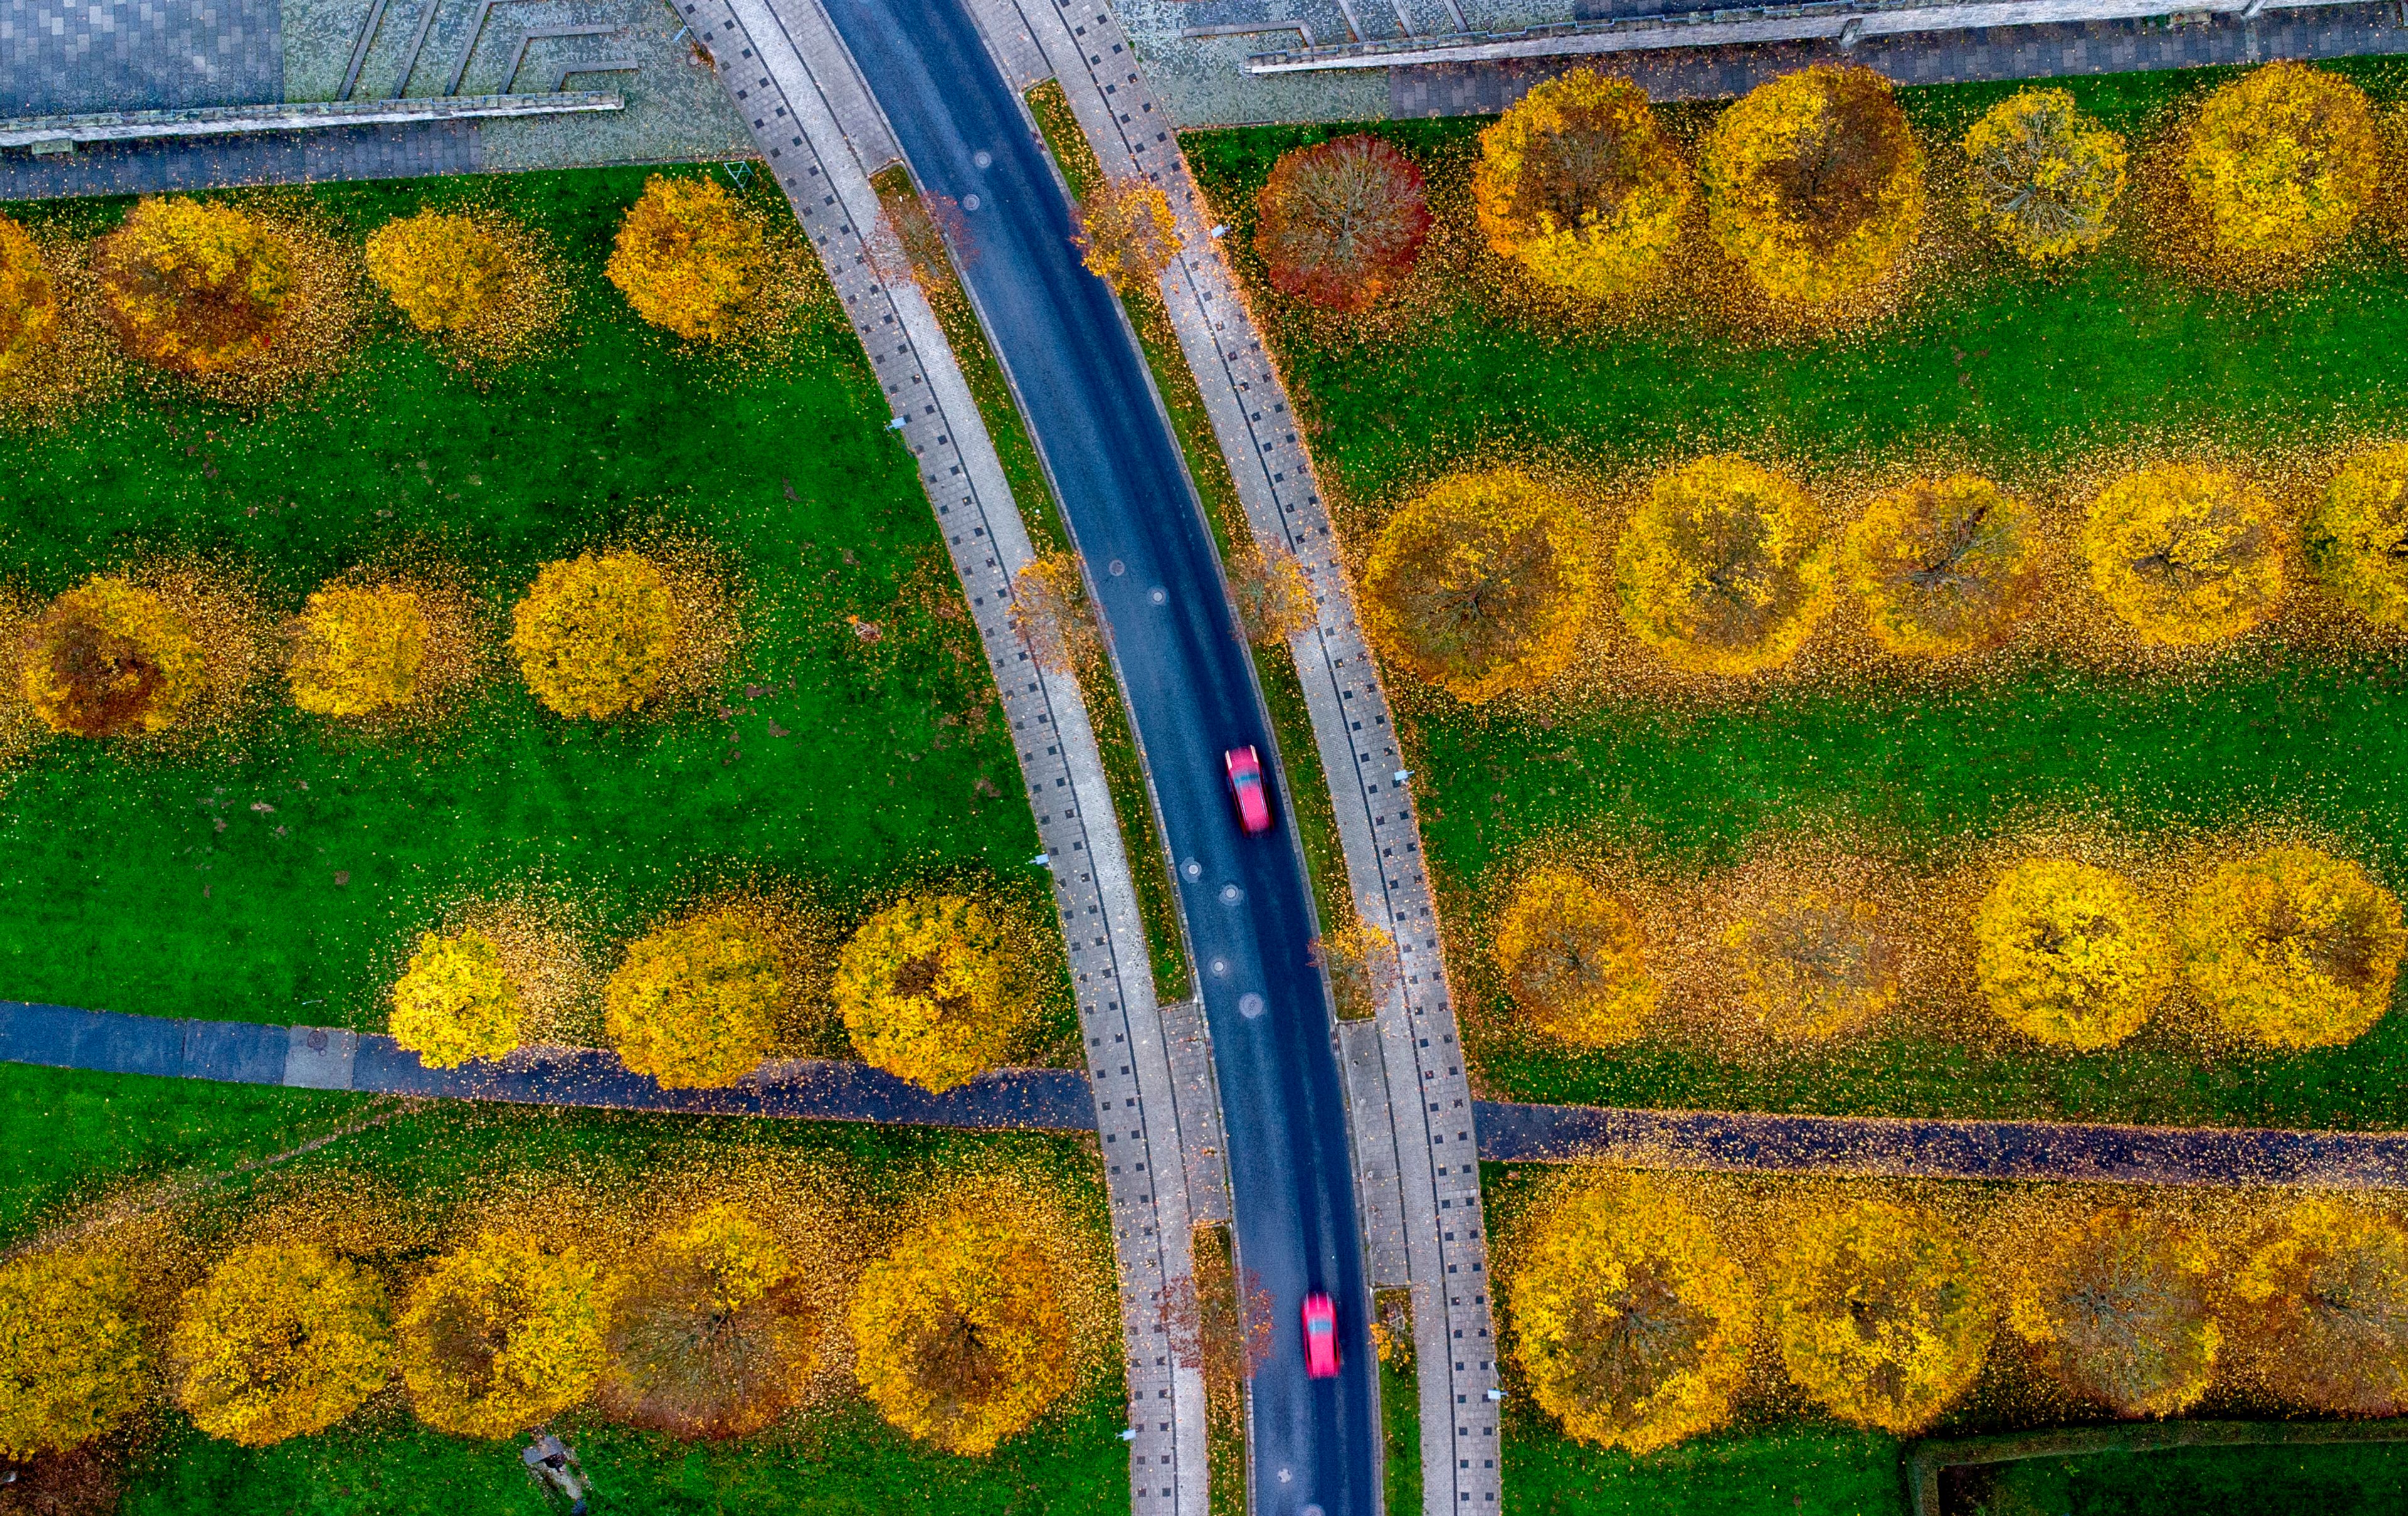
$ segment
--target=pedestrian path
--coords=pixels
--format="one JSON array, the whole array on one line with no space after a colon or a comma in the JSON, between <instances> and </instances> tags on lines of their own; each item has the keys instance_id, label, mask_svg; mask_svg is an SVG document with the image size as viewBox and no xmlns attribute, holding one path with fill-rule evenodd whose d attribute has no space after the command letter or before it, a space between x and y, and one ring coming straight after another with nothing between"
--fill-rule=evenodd
<instances>
[{"instance_id":1,"label":"pedestrian path","mask_svg":"<svg viewBox=\"0 0 2408 1516\"><path fill-rule=\"evenodd\" d=\"M649 1076L630 1072L615 1053L597 1049L536 1047L454 1069L429 1069L388 1036L325 1028L162 1018L0 1001L0 1061L102 1072L442 1099L466 1099L674 1113L1002 1129L1095 1131L1095 1109L1087 1077L1070 1070L1004 1070L937 1095L857 1061L773 1060L733 1087L704 1090L664 1090Z\"/></svg>"},{"instance_id":2,"label":"pedestrian path","mask_svg":"<svg viewBox=\"0 0 2408 1516\"><path fill-rule=\"evenodd\" d=\"M2408 1189L2408 1133L2152 1127L2046 1121L1930 1119L1685 1112L1483 1103L1478 1107L1481 1158L1493 1162L1586 1162L1651 1169L2005 1181L2087 1181L2159 1185L2267 1185L2344 1189Z\"/></svg>"},{"instance_id":3,"label":"pedestrian path","mask_svg":"<svg viewBox=\"0 0 2408 1516\"><path fill-rule=\"evenodd\" d=\"M1502 112L1541 81L1572 68L1592 67L1632 79L1658 101L1735 96L1777 75L1813 64L1847 63L1866 65L1905 86L2100 74L2408 52L2408 34L2396 6L2386 3L2234 16L2207 16L2174 26L2160 20L2078 22L1866 38L1845 52L1826 41L1713 47L1645 53L1392 68L1387 71L1389 115L1408 118Z\"/></svg>"},{"instance_id":4,"label":"pedestrian path","mask_svg":"<svg viewBox=\"0 0 2408 1516\"><path fill-rule=\"evenodd\" d=\"M0 1001L0 1061L102 1072L447 1099L489 1100L653 1112L1092 1133L1097 1119L1088 1076L1071 1070L1005 1069L938 1096L855 1061L776 1061L730 1089L665 1090L604 1050L547 1047L452 1070L429 1070L387 1036L331 1029L160 1018ZM2358 1133L2058 1122L1670 1111L1482 1102L1474 1106L1483 1162L1588 1162L1645 1169L1961 1180L2408 1190L2408 1133Z\"/></svg>"}]
</instances>

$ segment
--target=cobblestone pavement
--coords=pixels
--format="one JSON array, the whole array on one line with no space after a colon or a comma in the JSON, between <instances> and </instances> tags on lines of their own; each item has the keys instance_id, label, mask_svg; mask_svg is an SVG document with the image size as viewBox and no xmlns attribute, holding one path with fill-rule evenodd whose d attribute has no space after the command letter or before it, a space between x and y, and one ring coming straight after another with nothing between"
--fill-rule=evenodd
<instances>
[{"instance_id":1,"label":"cobblestone pavement","mask_svg":"<svg viewBox=\"0 0 2408 1516\"><path fill-rule=\"evenodd\" d=\"M50 156L0 155L0 201L85 195L143 195L247 185L412 177L479 172L484 166L478 123L466 121L192 139L154 144L104 144Z\"/></svg>"},{"instance_id":2,"label":"cobblestone pavement","mask_svg":"<svg viewBox=\"0 0 2408 1516\"><path fill-rule=\"evenodd\" d=\"M122 108L160 108L245 104L278 99L282 82L280 0L0 0L0 117L67 113Z\"/></svg>"},{"instance_id":3,"label":"cobblestone pavement","mask_svg":"<svg viewBox=\"0 0 2408 1516\"><path fill-rule=\"evenodd\" d=\"M2228 17L2171 28L2158 22L2100 22L1870 38L1847 53L1828 43L1778 44L1389 70L1389 114L1398 118L1497 113L1508 108L1538 82L1576 66L1628 77L1660 100L1736 96L1774 75L1815 63L1859 63L1910 85L2166 69L2408 51L2408 36L2393 5L2309 10L2269 12L2248 22Z\"/></svg>"},{"instance_id":4,"label":"cobblestone pavement","mask_svg":"<svg viewBox=\"0 0 2408 1516\"><path fill-rule=\"evenodd\" d=\"M1361 918L1392 932L1403 956L1402 982L1375 1022L1341 1023L1340 1033L1373 1287L1411 1288L1420 1379L1425 1509L1431 1514L1495 1511L1499 1496L1485 1241L1469 1102L1410 791L1396 779L1399 759L1384 696L1356 621L1336 540L1277 371L1215 247L1164 108L1140 76L1125 36L1101 3L1053 0L974 0L973 7L1008 75L1021 80L1044 71L1059 79L1107 173L1159 181L1179 218L1187 249L1164 279L1164 295L1254 535L1295 552L1314 586L1323 617L1292 643L1338 819L1354 897Z\"/></svg>"}]
</instances>

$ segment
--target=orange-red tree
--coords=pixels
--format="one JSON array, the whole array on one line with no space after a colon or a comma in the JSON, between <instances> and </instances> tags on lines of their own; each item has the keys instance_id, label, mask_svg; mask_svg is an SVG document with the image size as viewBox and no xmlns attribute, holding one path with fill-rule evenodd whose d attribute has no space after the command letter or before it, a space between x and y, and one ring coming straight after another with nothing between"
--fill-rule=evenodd
<instances>
[{"instance_id":1,"label":"orange-red tree","mask_svg":"<svg viewBox=\"0 0 2408 1516\"><path fill-rule=\"evenodd\" d=\"M1273 288L1327 310L1357 312L1374 304L1412 269L1431 224L1421 170L1410 157L1382 137L1356 134L1284 153L1256 195L1254 244Z\"/></svg>"},{"instance_id":2,"label":"orange-red tree","mask_svg":"<svg viewBox=\"0 0 2408 1516\"><path fill-rule=\"evenodd\" d=\"M2192 1229L2120 1207L2102 1211L2046 1246L2010 1300L2007 1320L2017 1334L2041 1348L2046 1365L2070 1392L2128 1416L2176 1416L2197 1402L2210 1385L2223 1335L2209 1300L2214 1253Z\"/></svg>"}]
</instances>

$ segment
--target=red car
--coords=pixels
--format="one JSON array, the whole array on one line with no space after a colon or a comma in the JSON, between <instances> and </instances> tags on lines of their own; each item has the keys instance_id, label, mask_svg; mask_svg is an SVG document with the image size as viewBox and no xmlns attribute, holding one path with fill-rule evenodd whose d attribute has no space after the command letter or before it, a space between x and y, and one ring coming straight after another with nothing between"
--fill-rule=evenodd
<instances>
[{"instance_id":1,"label":"red car","mask_svg":"<svg viewBox=\"0 0 2408 1516\"><path fill-rule=\"evenodd\" d=\"M1249 834L1261 833L1270 829L1271 821L1261 764L1255 747L1249 745L1228 750L1225 755L1226 771L1242 830Z\"/></svg>"},{"instance_id":2,"label":"red car","mask_svg":"<svg viewBox=\"0 0 2408 1516\"><path fill-rule=\"evenodd\" d=\"M1302 1307L1302 1320L1308 1375L1311 1379L1332 1379L1340 1372L1335 1333L1335 1315L1332 1301L1326 1293L1313 1292L1305 1297Z\"/></svg>"}]
</instances>

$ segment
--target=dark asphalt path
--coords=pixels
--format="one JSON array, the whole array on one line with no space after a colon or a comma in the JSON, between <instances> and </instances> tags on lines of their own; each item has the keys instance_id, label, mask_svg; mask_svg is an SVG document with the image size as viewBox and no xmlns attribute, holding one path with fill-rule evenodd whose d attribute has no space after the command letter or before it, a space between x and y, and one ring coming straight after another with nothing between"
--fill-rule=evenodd
<instances>
[{"instance_id":1,"label":"dark asphalt path","mask_svg":"<svg viewBox=\"0 0 2408 1516\"><path fill-rule=\"evenodd\" d=\"M737 1087L663 1090L652 1077L629 1071L615 1053L601 1049L539 1047L452 1069L429 1069L387 1035L356 1033L337 1029L151 1017L28 1003L0 1002L0 1061L100 1072L445 1099L466 1099L676 1113L983 1128L1094 1132L1096 1114L1088 1079L1082 1071L1036 1069L1002 1070L937 1095L859 1062L790 1059L767 1064Z\"/></svg>"},{"instance_id":2,"label":"dark asphalt path","mask_svg":"<svg viewBox=\"0 0 2408 1516\"><path fill-rule=\"evenodd\" d=\"M1143 363L1111 290L1079 267L1067 201L1021 109L958 0L828 0L827 8L889 121L921 187L961 203L972 244L962 271L1052 472L1115 652L1163 817L1199 967L1223 1104L1241 1259L1275 1301L1274 1347L1252 1397L1256 1509L1268 1516L1372 1516L1381 1465L1365 1319L1368 1306L1342 1089L1320 976L1307 957L1312 928L1300 859L1283 815L1271 834L1248 839L1236 827L1221 765L1225 749L1250 743L1273 758L1268 726L1223 588L1217 556ZM1309 1290L1327 1291L1338 1304L1343 1373L1332 1381L1308 1381L1302 1370L1300 1300Z\"/></svg>"}]
</instances>

